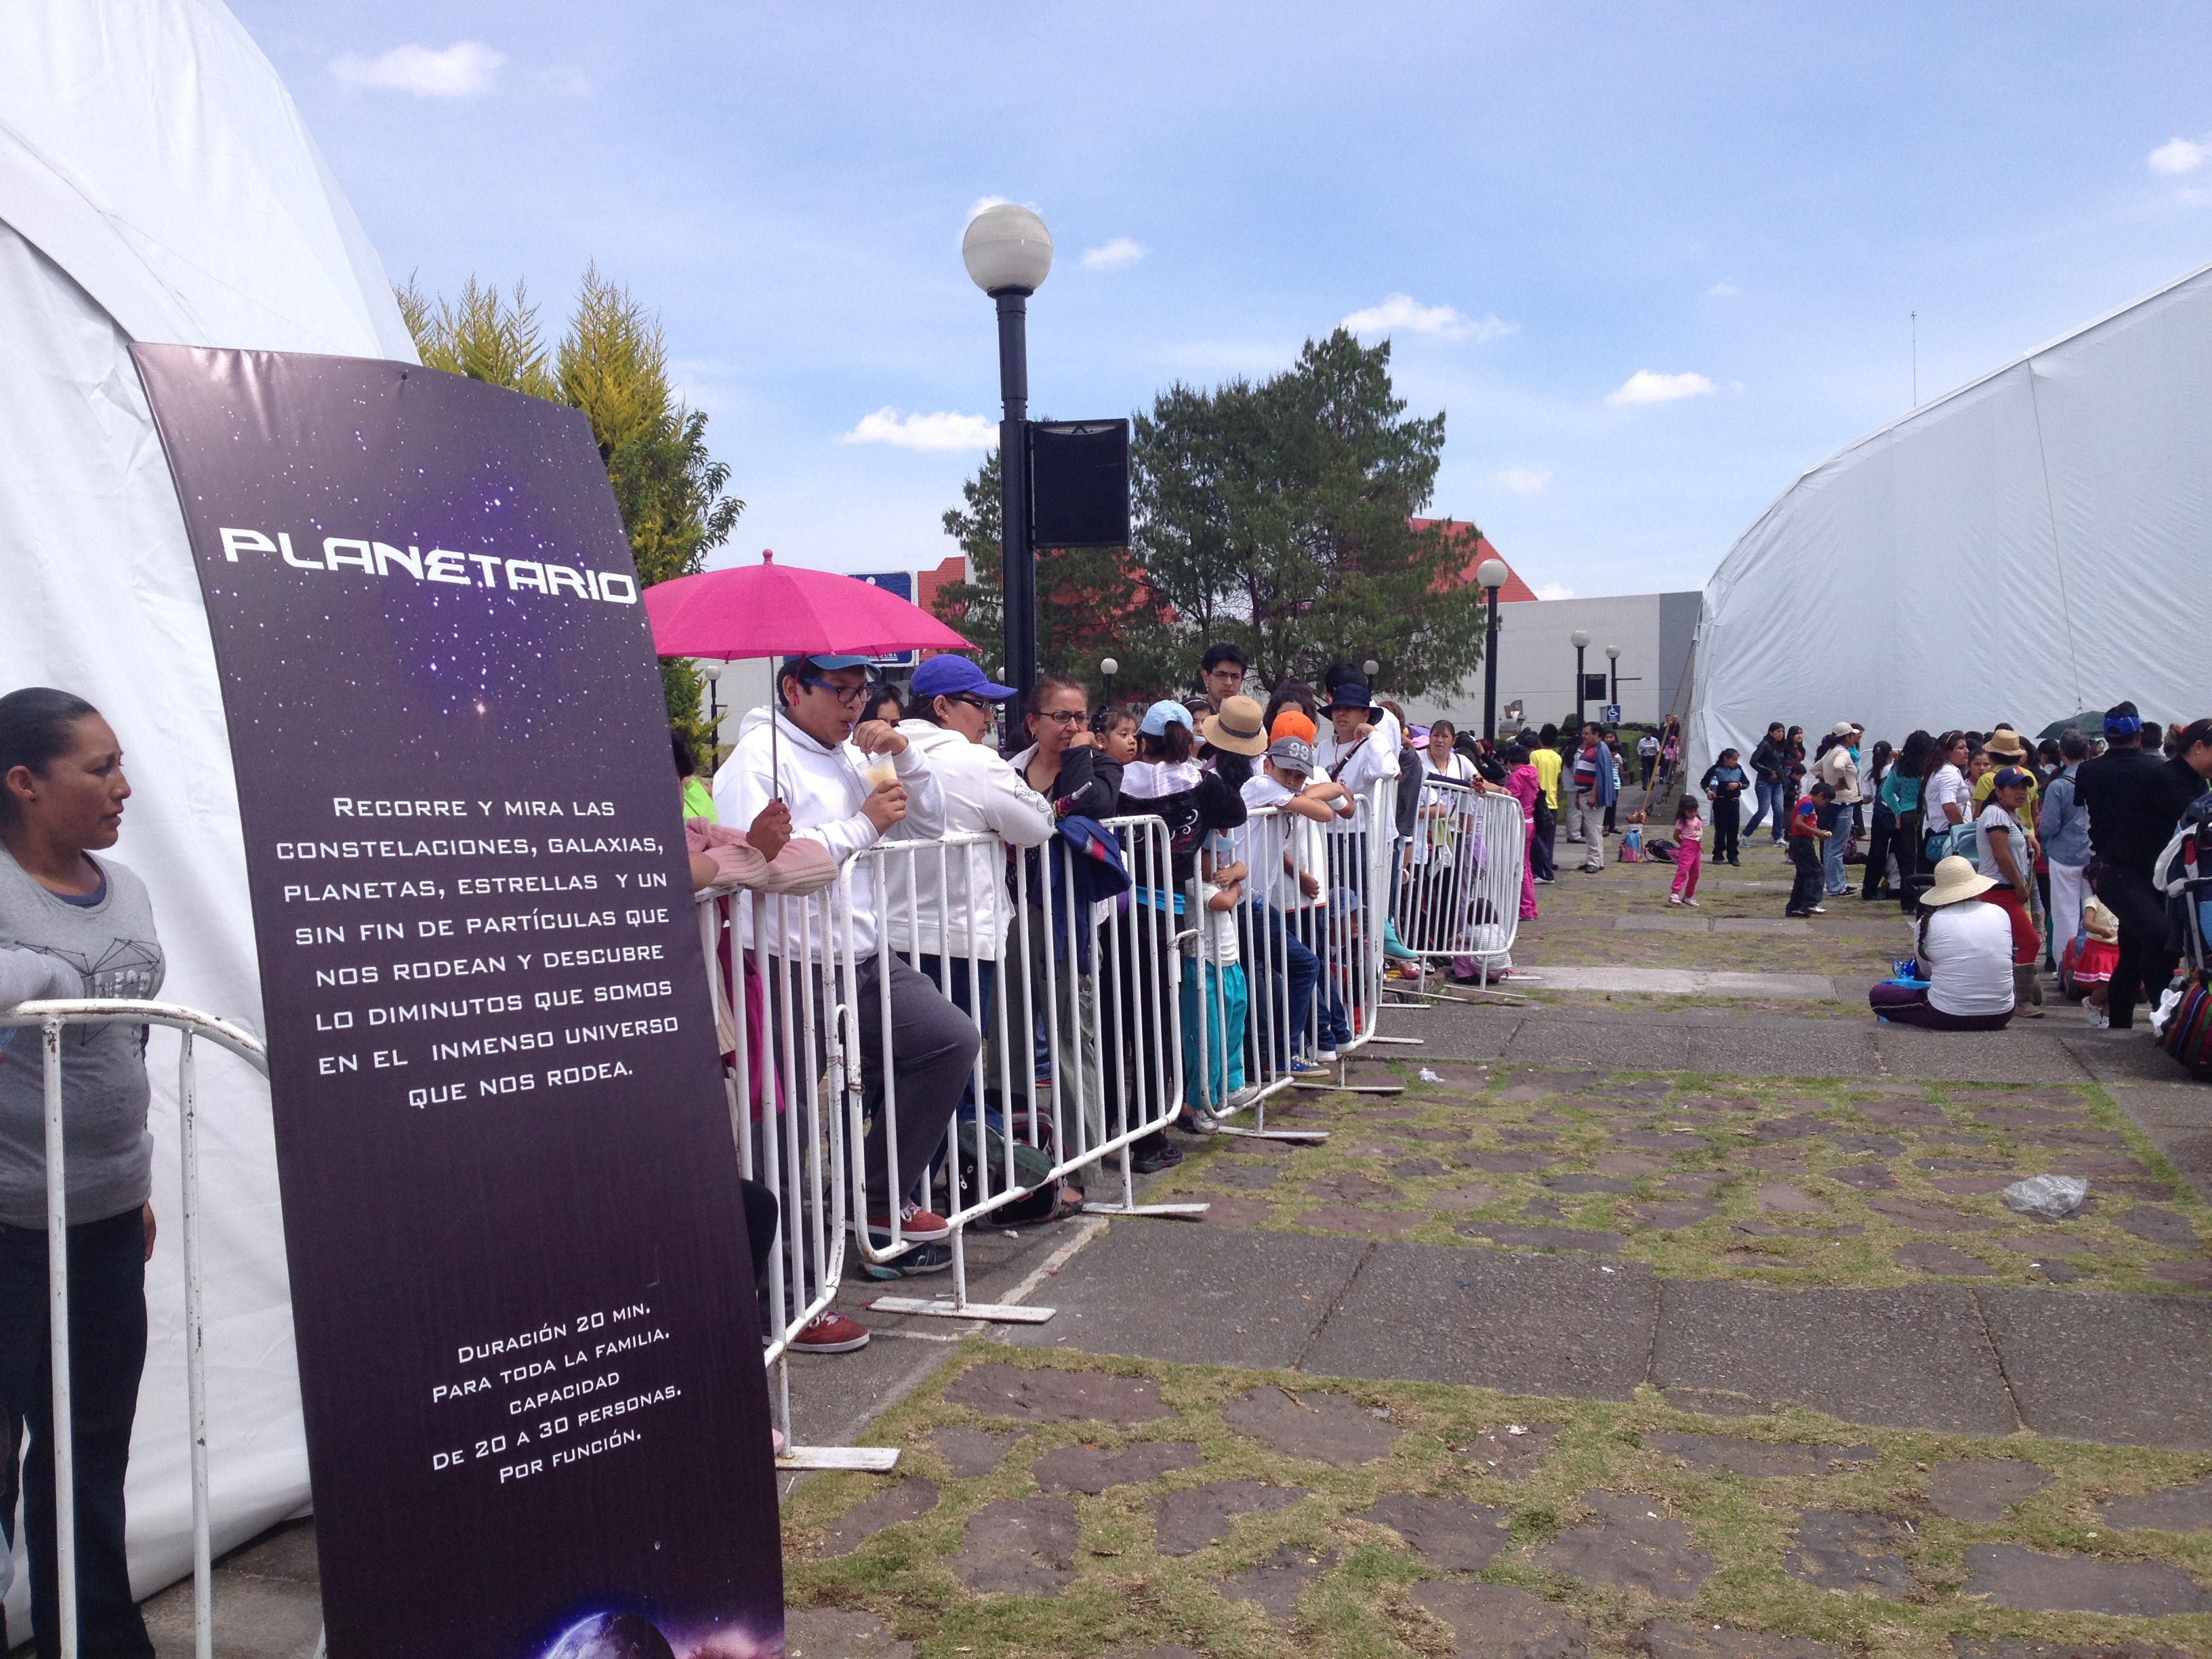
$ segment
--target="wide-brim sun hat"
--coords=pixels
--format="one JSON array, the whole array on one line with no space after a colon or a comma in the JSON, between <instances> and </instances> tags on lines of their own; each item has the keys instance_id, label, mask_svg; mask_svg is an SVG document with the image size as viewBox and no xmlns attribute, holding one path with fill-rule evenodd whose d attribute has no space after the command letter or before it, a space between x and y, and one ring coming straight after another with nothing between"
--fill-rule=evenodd
<instances>
[{"instance_id":1,"label":"wide-brim sun hat","mask_svg":"<svg viewBox=\"0 0 2212 1659\"><path fill-rule=\"evenodd\" d=\"M1998 885L1996 879L1980 875L1973 864L1963 856L1954 854L1942 859L1935 867L1933 884L1921 896L1920 903L1923 908L1945 906L1979 896Z\"/></svg>"},{"instance_id":2,"label":"wide-brim sun hat","mask_svg":"<svg viewBox=\"0 0 2212 1659\"><path fill-rule=\"evenodd\" d=\"M1370 687L1357 682L1346 682L1335 687L1328 703L1322 706L1322 713L1332 715L1341 710L1356 711L1365 714L1370 723L1379 720L1382 711L1375 704Z\"/></svg>"},{"instance_id":3,"label":"wide-brim sun hat","mask_svg":"<svg viewBox=\"0 0 2212 1659\"><path fill-rule=\"evenodd\" d=\"M1241 695L1225 698L1218 712L1209 715L1198 726L1198 733L1210 747L1248 757L1261 754L1269 744L1262 707L1255 701Z\"/></svg>"},{"instance_id":4,"label":"wide-brim sun hat","mask_svg":"<svg viewBox=\"0 0 2212 1659\"><path fill-rule=\"evenodd\" d=\"M1983 745L1984 753L2005 758L2027 758L2027 751L2017 731L2010 727L1998 726L1990 735Z\"/></svg>"}]
</instances>

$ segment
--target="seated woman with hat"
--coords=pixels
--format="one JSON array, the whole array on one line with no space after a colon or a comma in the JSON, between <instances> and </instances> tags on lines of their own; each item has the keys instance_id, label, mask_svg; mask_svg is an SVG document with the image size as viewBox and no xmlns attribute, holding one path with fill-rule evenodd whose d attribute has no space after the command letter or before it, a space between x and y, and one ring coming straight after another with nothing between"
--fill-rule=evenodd
<instances>
[{"instance_id":1,"label":"seated woman with hat","mask_svg":"<svg viewBox=\"0 0 2212 1659\"><path fill-rule=\"evenodd\" d=\"M1869 1003L1877 1016L1892 1022L1942 1030L1995 1030L2008 1025L2014 1011L2012 922L2004 910L1981 899L1997 884L1962 856L1952 855L1937 862L1933 885L1920 897L1921 913L1916 933L1917 957L1924 987L1884 981L1870 988Z\"/></svg>"}]
</instances>

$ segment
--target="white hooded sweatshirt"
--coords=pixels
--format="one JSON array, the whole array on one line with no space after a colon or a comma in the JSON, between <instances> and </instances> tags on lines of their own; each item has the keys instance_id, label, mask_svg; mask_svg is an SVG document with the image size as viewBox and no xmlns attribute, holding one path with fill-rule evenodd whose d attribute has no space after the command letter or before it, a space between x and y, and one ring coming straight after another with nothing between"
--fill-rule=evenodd
<instances>
[{"instance_id":1,"label":"white hooded sweatshirt","mask_svg":"<svg viewBox=\"0 0 2212 1659\"><path fill-rule=\"evenodd\" d=\"M884 758L866 756L851 741L826 748L779 712L775 717L774 763L782 796L791 810L794 834L820 842L841 865L881 838L874 823L860 809L872 791L863 769ZM770 710L758 707L744 716L738 744L715 775L714 792L719 820L732 829L745 830L778 791L772 786ZM920 838L933 838L945 831L945 803L939 784L921 750L912 743L891 762L908 795L907 827ZM851 872L853 944L858 958L875 951L877 902L871 861L862 861ZM799 936L810 906L792 900L785 903L787 937L781 947L791 959L801 958L809 942ZM841 939L811 941L816 950L842 944ZM752 943L749 924L744 942Z\"/></svg>"},{"instance_id":2,"label":"white hooded sweatshirt","mask_svg":"<svg viewBox=\"0 0 2212 1659\"><path fill-rule=\"evenodd\" d=\"M907 855L890 861L890 935L893 949L985 961L1000 958L1013 914L1007 882L1006 845L1026 848L1044 845L1055 835L1056 817L1052 805L994 750L926 720L903 720L898 729L926 759L944 794L946 833L978 832L994 836L998 842ZM910 821L892 831L893 839L927 840L911 830ZM910 861L914 883L909 892L905 868Z\"/></svg>"}]
</instances>

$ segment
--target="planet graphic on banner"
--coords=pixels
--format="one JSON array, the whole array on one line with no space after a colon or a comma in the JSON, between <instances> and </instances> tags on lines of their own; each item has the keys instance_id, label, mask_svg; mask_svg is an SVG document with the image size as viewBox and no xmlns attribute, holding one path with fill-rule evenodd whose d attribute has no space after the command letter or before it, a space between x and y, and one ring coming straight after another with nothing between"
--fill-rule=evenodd
<instances>
[{"instance_id":1,"label":"planet graphic on banner","mask_svg":"<svg viewBox=\"0 0 2212 1659\"><path fill-rule=\"evenodd\" d=\"M545 1659L675 1659L671 1644L651 1622L637 1615L625 1613L603 1613L592 1615L568 1629L545 1655Z\"/></svg>"}]
</instances>

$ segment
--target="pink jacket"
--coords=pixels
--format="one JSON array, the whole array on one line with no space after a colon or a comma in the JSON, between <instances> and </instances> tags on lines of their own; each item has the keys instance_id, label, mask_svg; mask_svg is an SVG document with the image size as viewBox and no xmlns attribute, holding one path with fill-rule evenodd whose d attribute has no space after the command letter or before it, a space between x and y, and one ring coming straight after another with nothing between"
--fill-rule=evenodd
<instances>
[{"instance_id":1,"label":"pink jacket","mask_svg":"<svg viewBox=\"0 0 2212 1659\"><path fill-rule=\"evenodd\" d=\"M686 820L684 827L688 854L708 857L717 865L716 885L734 885L758 891L805 896L819 890L836 878L836 862L819 842L794 836L771 862L753 848L742 834L702 817Z\"/></svg>"}]
</instances>

